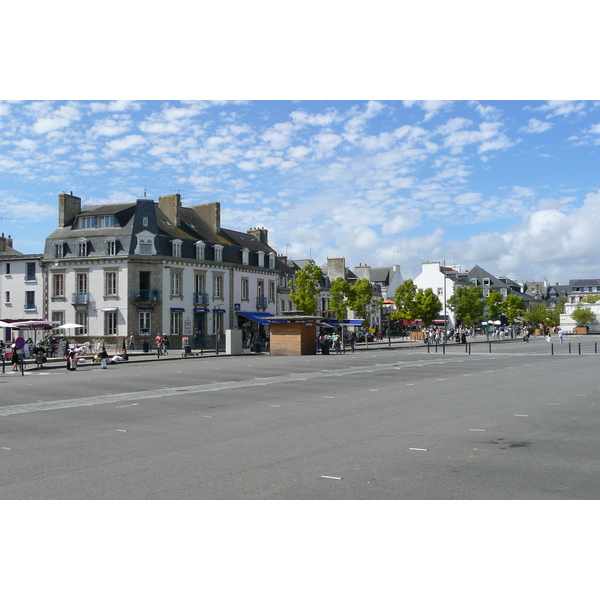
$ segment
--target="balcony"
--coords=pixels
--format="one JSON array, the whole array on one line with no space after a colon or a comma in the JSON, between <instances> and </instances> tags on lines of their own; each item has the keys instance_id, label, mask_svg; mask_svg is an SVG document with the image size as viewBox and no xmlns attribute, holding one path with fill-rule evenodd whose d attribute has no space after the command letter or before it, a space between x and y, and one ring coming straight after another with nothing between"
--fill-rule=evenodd
<instances>
[{"instance_id":1,"label":"balcony","mask_svg":"<svg viewBox=\"0 0 600 600\"><path fill-rule=\"evenodd\" d=\"M159 302L159 290L132 290L131 295L131 302Z\"/></svg>"},{"instance_id":2,"label":"balcony","mask_svg":"<svg viewBox=\"0 0 600 600\"><path fill-rule=\"evenodd\" d=\"M35 303L27 303L24 305L24 309L27 310L36 310L36 306Z\"/></svg>"},{"instance_id":3,"label":"balcony","mask_svg":"<svg viewBox=\"0 0 600 600\"><path fill-rule=\"evenodd\" d=\"M207 305L209 302L209 294L207 293L194 293L193 300L194 304L200 304Z\"/></svg>"},{"instance_id":4,"label":"balcony","mask_svg":"<svg viewBox=\"0 0 600 600\"><path fill-rule=\"evenodd\" d=\"M72 304L89 304L90 302L90 296L89 292L80 292L76 293L72 293Z\"/></svg>"},{"instance_id":5,"label":"balcony","mask_svg":"<svg viewBox=\"0 0 600 600\"><path fill-rule=\"evenodd\" d=\"M266 309L268 306L268 302L267 297L262 297L262 296L256 298L256 305L257 309Z\"/></svg>"}]
</instances>

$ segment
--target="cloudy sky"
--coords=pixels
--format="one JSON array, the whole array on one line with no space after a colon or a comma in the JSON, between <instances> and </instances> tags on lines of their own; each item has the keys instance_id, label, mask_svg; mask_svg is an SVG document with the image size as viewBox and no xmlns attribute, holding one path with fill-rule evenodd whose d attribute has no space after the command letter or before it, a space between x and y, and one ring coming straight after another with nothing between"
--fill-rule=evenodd
<instances>
[{"instance_id":1,"label":"cloudy sky","mask_svg":"<svg viewBox=\"0 0 600 600\"><path fill-rule=\"evenodd\" d=\"M220 201L223 226L240 230L261 225L269 230L270 241L280 254L325 262L327 257L346 257L347 266L400 264L405 278L418 275L423 260L442 260L468 268L478 264L498 275L565 282L571 277L599 276L600 169L600 101L389 101L385 100L303 101L38 101L0 102L0 207L3 231L12 235L17 249L29 253L42 251L44 237L57 227L57 193L71 190L88 204L134 201L145 193L153 199L179 190L186 205Z\"/></svg>"}]
</instances>

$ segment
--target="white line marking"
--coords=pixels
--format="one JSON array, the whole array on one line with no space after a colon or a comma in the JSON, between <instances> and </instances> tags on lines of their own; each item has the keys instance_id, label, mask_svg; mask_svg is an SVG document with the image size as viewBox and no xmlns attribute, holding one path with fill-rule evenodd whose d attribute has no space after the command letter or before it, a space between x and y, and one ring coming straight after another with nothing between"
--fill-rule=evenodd
<instances>
[{"instance_id":1,"label":"white line marking","mask_svg":"<svg viewBox=\"0 0 600 600\"><path fill-rule=\"evenodd\" d=\"M326 478L340 480L342 479L342 477L330 476L321 476L321 478Z\"/></svg>"},{"instance_id":2,"label":"white line marking","mask_svg":"<svg viewBox=\"0 0 600 600\"><path fill-rule=\"evenodd\" d=\"M3 450L13 450L13 448L6 447L2 447Z\"/></svg>"},{"instance_id":3,"label":"white line marking","mask_svg":"<svg viewBox=\"0 0 600 600\"><path fill-rule=\"evenodd\" d=\"M474 431L483 432L488 431L484 429L470 429L470 431Z\"/></svg>"},{"instance_id":4,"label":"white line marking","mask_svg":"<svg viewBox=\"0 0 600 600\"><path fill-rule=\"evenodd\" d=\"M336 397L327 396L324 398L329 399L333 399Z\"/></svg>"},{"instance_id":5,"label":"white line marking","mask_svg":"<svg viewBox=\"0 0 600 600\"><path fill-rule=\"evenodd\" d=\"M378 389L371 389L368 391L374 392L378 392Z\"/></svg>"},{"instance_id":6,"label":"white line marking","mask_svg":"<svg viewBox=\"0 0 600 600\"><path fill-rule=\"evenodd\" d=\"M420 451L427 451L427 449L421 448L409 448L409 450Z\"/></svg>"},{"instance_id":7,"label":"white line marking","mask_svg":"<svg viewBox=\"0 0 600 600\"><path fill-rule=\"evenodd\" d=\"M520 414L516 414L513 416L520 417L528 417L529 415Z\"/></svg>"},{"instance_id":8,"label":"white line marking","mask_svg":"<svg viewBox=\"0 0 600 600\"><path fill-rule=\"evenodd\" d=\"M213 419L214 418L213 416L203 415L204 418L209 418Z\"/></svg>"},{"instance_id":9,"label":"white line marking","mask_svg":"<svg viewBox=\"0 0 600 600\"><path fill-rule=\"evenodd\" d=\"M127 432L127 430L123 429L118 429L115 431L120 432Z\"/></svg>"},{"instance_id":10,"label":"white line marking","mask_svg":"<svg viewBox=\"0 0 600 600\"><path fill-rule=\"evenodd\" d=\"M281 407L281 405L271 405L271 407Z\"/></svg>"}]
</instances>

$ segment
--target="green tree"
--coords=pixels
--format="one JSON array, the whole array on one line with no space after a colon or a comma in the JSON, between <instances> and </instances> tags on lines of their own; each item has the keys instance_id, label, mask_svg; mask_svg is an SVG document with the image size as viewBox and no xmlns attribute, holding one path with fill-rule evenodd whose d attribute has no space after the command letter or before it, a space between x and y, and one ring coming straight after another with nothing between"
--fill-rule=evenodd
<instances>
[{"instance_id":1,"label":"green tree","mask_svg":"<svg viewBox=\"0 0 600 600\"><path fill-rule=\"evenodd\" d=\"M544 303L537 303L528 311L524 313L523 317L526 322L536 325L543 325L551 327L555 319L555 317L550 310L548 310Z\"/></svg>"},{"instance_id":2,"label":"green tree","mask_svg":"<svg viewBox=\"0 0 600 600\"><path fill-rule=\"evenodd\" d=\"M415 296L416 314L418 319L422 320L425 326L429 327L438 316L443 307L442 303L430 287L425 290L418 289Z\"/></svg>"},{"instance_id":3,"label":"green tree","mask_svg":"<svg viewBox=\"0 0 600 600\"><path fill-rule=\"evenodd\" d=\"M406 279L401 285L396 288L395 295L395 302L396 310L392 315L392 319L402 319L410 322L416 320L416 309L415 300L417 289L412 279Z\"/></svg>"},{"instance_id":4,"label":"green tree","mask_svg":"<svg viewBox=\"0 0 600 600\"><path fill-rule=\"evenodd\" d=\"M581 302L590 304L594 304L600 300L600 296L598 295L587 295L581 299Z\"/></svg>"},{"instance_id":5,"label":"green tree","mask_svg":"<svg viewBox=\"0 0 600 600\"><path fill-rule=\"evenodd\" d=\"M572 319L575 321L578 327L588 327L592 322L596 320L596 315L590 308L586 308L582 306L581 301L571 314Z\"/></svg>"},{"instance_id":6,"label":"green tree","mask_svg":"<svg viewBox=\"0 0 600 600\"><path fill-rule=\"evenodd\" d=\"M502 311L505 316L510 324L513 324L519 316L520 317L525 311L525 304L524 299L520 297L515 295L507 295L504 299L502 306Z\"/></svg>"},{"instance_id":7,"label":"green tree","mask_svg":"<svg viewBox=\"0 0 600 600\"><path fill-rule=\"evenodd\" d=\"M351 295L349 282L341 277L339 277L331 282L329 307L329 311L334 314L336 319L341 323L346 318L349 305L349 296Z\"/></svg>"},{"instance_id":8,"label":"green tree","mask_svg":"<svg viewBox=\"0 0 600 600\"><path fill-rule=\"evenodd\" d=\"M489 319L494 320L499 319L502 313L503 296L500 291L492 291L485 300L485 303L488 310L488 315Z\"/></svg>"},{"instance_id":9,"label":"green tree","mask_svg":"<svg viewBox=\"0 0 600 600\"><path fill-rule=\"evenodd\" d=\"M307 263L296 275L293 282L293 288L290 292L290 298L294 304L297 310L302 311L308 315L314 315L318 307L318 294L323 276L322 269L313 263Z\"/></svg>"},{"instance_id":10,"label":"green tree","mask_svg":"<svg viewBox=\"0 0 600 600\"><path fill-rule=\"evenodd\" d=\"M357 316L365 321L368 321L369 316L374 311L372 285L368 279L363 278L358 280L348 288L349 298L349 307L356 312Z\"/></svg>"},{"instance_id":11,"label":"green tree","mask_svg":"<svg viewBox=\"0 0 600 600\"><path fill-rule=\"evenodd\" d=\"M482 292L478 287L471 286L457 288L455 292L447 302L455 314L457 319L462 323L473 326L479 322L482 318L484 313L484 302Z\"/></svg>"}]
</instances>

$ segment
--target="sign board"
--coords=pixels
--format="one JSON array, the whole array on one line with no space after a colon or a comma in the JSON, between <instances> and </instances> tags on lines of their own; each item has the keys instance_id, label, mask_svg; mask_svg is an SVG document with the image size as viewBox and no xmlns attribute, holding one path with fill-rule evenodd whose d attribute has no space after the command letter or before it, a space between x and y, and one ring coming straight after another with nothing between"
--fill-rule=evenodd
<instances>
[{"instance_id":1,"label":"sign board","mask_svg":"<svg viewBox=\"0 0 600 600\"><path fill-rule=\"evenodd\" d=\"M62 357L64 357L66 353L67 347L67 340L64 339L59 342L57 352L57 356Z\"/></svg>"},{"instance_id":2,"label":"sign board","mask_svg":"<svg viewBox=\"0 0 600 600\"><path fill-rule=\"evenodd\" d=\"M18 350L19 349L23 349L25 345L25 341L24 338L20 337L19 337L15 339L15 344Z\"/></svg>"},{"instance_id":3,"label":"sign board","mask_svg":"<svg viewBox=\"0 0 600 600\"><path fill-rule=\"evenodd\" d=\"M191 335L192 333L192 323L191 318L187 317L184 321L183 333L186 335Z\"/></svg>"}]
</instances>

